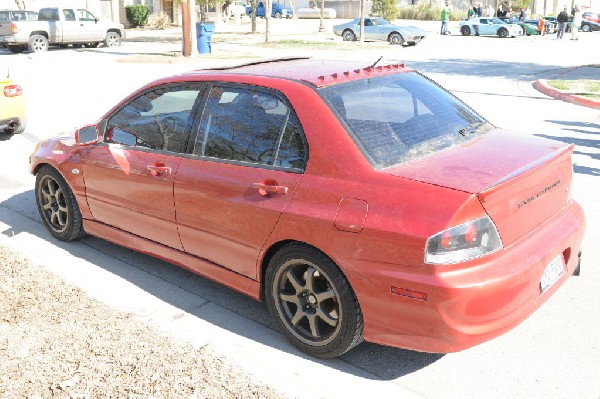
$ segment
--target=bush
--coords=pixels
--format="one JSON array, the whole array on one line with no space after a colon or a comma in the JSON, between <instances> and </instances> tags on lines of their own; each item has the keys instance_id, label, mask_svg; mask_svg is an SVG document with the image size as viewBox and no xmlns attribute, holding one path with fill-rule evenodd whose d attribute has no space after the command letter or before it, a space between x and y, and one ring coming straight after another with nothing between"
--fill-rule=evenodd
<instances>
[{"instance_id":1,"label":"bush","mask_svg":"<svg viewBox=\"0 0 600 399\"><path fill-rule=\"evenodd\" d=\"M157 12L159 13L152 13L148 19L148 26L157 29L163 29L168 25L171 23L170 18L166 13L162 12Z\"/></svg>"},{"instance_id":2,"label":"bush","mask_svg":"<svg viewBox=\"0 0 600 399\"><path fill-rule=\"evenodd\" d=\"M396 0L373 0L372 5L371 11L371 15L381 16L382 17L389 21L394 21L397 17L398 10Z\"/></svg>"},{"instance_id":3,"label":"bush","mask_svg":"<svg viewBox=\"0 0 600 399\"><path fill-rule=\"evenodd\" d=\"M440 20L442 8L438 6L431 6L425 3L421 3L417 5L402 6L398 8L398 12L397 14L399 19L428 20ZM462 9L451 8L450 20L456 21L466 17L466 11L460 10Z\"/></svg>"},{"instance_id":4,"label":"bush","mask_svg":"<svg viewBox=\"0 0 600 399\"><path fill-rule=\"evenodd\" d=\"M147 23L150 12L150 8L145 5L130 5L125 7L126 13L126 17L130 24L134 27L144 27Z\"/></svg>"}]
</instances>

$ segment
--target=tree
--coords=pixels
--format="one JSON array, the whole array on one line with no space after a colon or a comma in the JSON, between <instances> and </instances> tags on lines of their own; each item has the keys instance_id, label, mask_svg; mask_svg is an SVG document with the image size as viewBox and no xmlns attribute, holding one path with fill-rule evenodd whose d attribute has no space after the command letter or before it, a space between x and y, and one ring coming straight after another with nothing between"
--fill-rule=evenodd
<instances>
[{"instance_id":1,"label":"tree","mask_svg":"<svg viewBox=\"0 0 600 399\"><path fill-rule=\"evenodd\" d=\"M26 5L25 0L15 0L16 5L19 10L26 10Z\"/></svg>"},{"instance_id":2,"label":"tree","mask_svg":"<svg viewBox=\"0 0 600 399\"><path fill-rule=\"evenodd\" d=\"M373 0L372 5L371 14L374 15L380 16L384 18L389 21L394 21L397 17L397 4L396 0Z\"/></svg>"}]
</instances>

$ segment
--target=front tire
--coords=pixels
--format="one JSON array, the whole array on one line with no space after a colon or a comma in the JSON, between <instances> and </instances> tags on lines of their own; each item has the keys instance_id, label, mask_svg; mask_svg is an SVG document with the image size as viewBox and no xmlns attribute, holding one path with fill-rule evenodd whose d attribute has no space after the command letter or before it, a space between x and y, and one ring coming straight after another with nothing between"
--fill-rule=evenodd
<instances>
[{"instance_id":1,"label":"front tire","mask_svg":"<svg viewBox=\"0 0 600 399\"><path fill-rule=\"evenodd\" d=\"M352 30L346 30L342 33L342 37L344 41L355 41L358 39Z\"/></svg>"},{"instance_id":2,"label":"front tire","mask_svg":"<svg viewBox=\"0 0 600 399\"><path fill-rule=\"evenodd\" d=\"M34 35L30 36L28 43L28 48L30 52L42 52L47 51L49 47L49 43L47 38L45 36L36 34L37 35Z\"/></svg>"},{"instance_id":3,"label":"front tire","mask_svg":"<svg viewBox=\"0 0 600 399\"><path fill-rule=\"evenodd\" d=\"M404 40L402 36L398 33L396 32L394 32L390 34L388 38L388 42L393 45L402 45L404 44Z\"/></svg>"},{"instance_id":4,"label":"front tire","mask_svg":"<svg viewBox=\"0 0 600 399\"><path fill-rule=\"evenodd\" d=\"M500 38L504 38L508 37L508 30L505 28L500 28L497 33Z\"/></svg>"},{"instance_id":5,"label":"front tire","mask_svg":"<svg viewBox=\"0 0 600 399\"><path fill-rule=\"evenodd\" d=\"M118 33L114 32L107 32L106 37L104 41L104 45L108 47L120 46L121 44L121 37Z\"/></svg>"},{"instance_id":6,"label":"front tire","mask_svg":"<svg viewBox=\"0 0 600 399\"><path fill-rule=\"evenodd\" d=\"M40 215L44 224L50 233L56 238L63 241L70 241L78 239L85 235L81 213L74 195L72 191L60 173L55 169L50 166L44 166L37 172L35 189L36 201Z\"/></svg>"},{"instance_id":7,"label":"front tire","mask_svg":"<svg viewBox=\"0 0 600 399\"><path fill-rule=\"evenodd\" d=\"M471 35L471 31L470 27L465 25L466 26L462 26L460 30L462 35L464 36L468 36Z\"/></svg>"},{"instance_id":8,"label":"front tire","mask_svg":"<svg viewBox=\"0 0 600 399\"><path fill-rule=\"evenodd\" d=\"M21 122L17 125L14 127L8 127L4 129L4 132L7 134L19 134L24 132L26 128L26 124L25 120L21 120Z\"/></svg>"},{"instance_id":9,"label":"front tire","mask_svg":"<svg viewBox=\"0 0 600 399\"><path fill-rule=\"evenodd\" d=\"M265 297L271 315L276 321L280 329L291 343L307 354L321 358L333 358L341 355L363 341L363 318L358 301L347 280L333 261L322 253L306 245L298 243L287 245L275 254L267 267L265 281Z\"/></svg>"},{"instance_id":10,"label":"front tire","mask_svg":"<svg viewBox=\"0 0 600 399\"><path fill-rule=\"evenodd\" d=\"M585 24L581 26L581 30L584 32L590 32L591 30L591 29L590 25L586 24Z\"/></svg>"}]
</instances>

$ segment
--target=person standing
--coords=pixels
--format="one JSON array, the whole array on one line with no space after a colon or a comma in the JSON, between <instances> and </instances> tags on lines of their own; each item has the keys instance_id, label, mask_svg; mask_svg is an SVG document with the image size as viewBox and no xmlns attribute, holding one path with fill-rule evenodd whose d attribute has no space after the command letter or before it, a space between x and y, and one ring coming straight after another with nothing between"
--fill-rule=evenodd
<instances>
[{"instance_id":1,"label":"person standing","mask_svg":"<svg viewBox=\"0 0 600 399\"><path fill-rule=\"evenodd\" d=\"M546 35L545 20L544 18L541 14L538 21L538 27L537 25L539 35L542 36Z\"/></svg>"},{"instance_id":2,"label":"person standing","mask_svg":"<svg viewBox=\"0 0 600 399\"><path fill-rule=\"evenodd\" d=\"M582 21L582 18L581 13L579 8L576 4L573 9L573 18L571 28L571 40L578 40L578 31Z\"/></svg>"},{"instance_id":3,"label":"person standing","mask_svg":"<svg viewBox=\"0 0 600 399\"><path fill-rule=\"evenodd\" d=\"M442 22L440 34L445 35L449 34L448 27L450 13L450 9L447 1L441 11L441 20Z\"/></svg>"},{"instance_id":4,"label":"person standing","mask_svg":"<svg viewBox=\"0 0 600 399\"><path fill-rule=\"evenodd\" d=\"M563 38L567 23L569 18L567 12L567 7L565 6L563 10L559 13L557 17L558 25L557 35L557 39L561 39Z\"/></svg>"}]
</instances>

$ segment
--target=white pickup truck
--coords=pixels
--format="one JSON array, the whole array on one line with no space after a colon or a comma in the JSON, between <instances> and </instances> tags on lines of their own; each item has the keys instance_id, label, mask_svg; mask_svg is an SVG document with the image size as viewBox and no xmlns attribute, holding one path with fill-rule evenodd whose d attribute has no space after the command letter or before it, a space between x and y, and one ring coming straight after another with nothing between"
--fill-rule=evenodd
<instances>
[{"instance_id":1,"label":"white pickup truck","mask_svg":"<svg viewBox=\"0 0 600 399\"><path fill-rule=\"evenodd\" d=\"M12 53L19 53L27 49L32 52L46 51L50 45L57 45L65 47L70 44L78 46L95 47L102 43L107 46L116 46L121 44L121 39L126 35L123 24L110 21L102 21L95 17L92 13L85 9L51 7L39 9L38 21L13 21L8 24L0 24L0 44L5 44Z\"/></svg>"}]
</instances>

